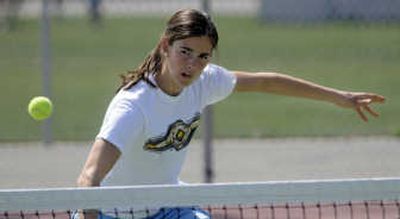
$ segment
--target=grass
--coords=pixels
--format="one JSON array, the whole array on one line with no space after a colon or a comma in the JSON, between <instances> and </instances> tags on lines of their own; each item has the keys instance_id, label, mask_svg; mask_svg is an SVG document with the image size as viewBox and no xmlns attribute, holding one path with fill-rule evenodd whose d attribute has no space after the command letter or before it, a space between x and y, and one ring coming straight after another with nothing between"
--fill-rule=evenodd
<instances>
[{"instance_id":1,"label":"grass","mask_svg":"<svg viewBox=\"0 0 400 219\"><path fill-rule=\"evenodd\" d=\"M337 108L331 104L266 94L253 94L247 93L235 94L215 107L215 133L217 137L256 137L366 135L400 135L400 120L397 114L400 110L400 61L400 29L398 25L370 25L366 26L344 23L321 25L299 26L263 24L252 18L225 18L221 17L216 19L221 39L216 62L230 69L258 71L279 71L339 89L371 91L385 95L388 99L386 104L374 107L383 115L378 119L373 119L368 123L363 123L353 111ZM119 83L118 75L138 65L143 58L155 45L162 30L164 20L157 18L121 18L119 19L107 19L101 28L93 28L83 19L54 20L51 33L53 61L52 96L55 106L53 121L55 140L88 140L94 137L99 127L107 105ZM40 26L37 20L22 20L16 31L0 34L0 97L2 101L0 109L0 141L38 140L41 135L40 123L34 122L26 113L27 104L30 98L41 94Z\"/></svg>"}]
</instances>

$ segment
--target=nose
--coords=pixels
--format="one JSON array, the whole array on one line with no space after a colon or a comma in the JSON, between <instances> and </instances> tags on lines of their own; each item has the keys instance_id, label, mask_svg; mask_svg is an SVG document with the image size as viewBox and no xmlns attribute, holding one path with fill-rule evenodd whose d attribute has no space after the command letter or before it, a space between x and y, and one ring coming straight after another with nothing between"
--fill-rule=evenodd
<instances>
[{"instance_id":1,"label":"nose","mask_svg":"<svg viewBox=\"0 0 400 219\"><path fill-rule=\"evenodd\" d=\"M192 57L188 58L186 66L188 70L192 70L198 63L197 58L195 57Z\"/></svg>"}]
</instances>

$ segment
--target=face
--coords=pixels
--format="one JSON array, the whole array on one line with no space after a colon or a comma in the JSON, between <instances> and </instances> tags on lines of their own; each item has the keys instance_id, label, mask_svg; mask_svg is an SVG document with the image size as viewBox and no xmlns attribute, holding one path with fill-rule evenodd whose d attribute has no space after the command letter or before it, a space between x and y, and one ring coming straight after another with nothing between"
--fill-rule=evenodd
<instances>
[{"instance_id":1,"label":"face","mask_svg":"<svg viewBox=\"0 0 400 219\"><path fill-rule=\"evenodd\" d=\"M168 45L165 41L163 49L164 51L164 65L161 73L161 77L164 78L164 84L169 88L163 90L170 94L177 94L185 87L189 85L198 78L203 70L209 62L212 54L212 45L209 38L206 36L201 37L193 37L175 41L172 45ZM159 84L162 89L161 84Z\"/></svg>"}]
</instances>

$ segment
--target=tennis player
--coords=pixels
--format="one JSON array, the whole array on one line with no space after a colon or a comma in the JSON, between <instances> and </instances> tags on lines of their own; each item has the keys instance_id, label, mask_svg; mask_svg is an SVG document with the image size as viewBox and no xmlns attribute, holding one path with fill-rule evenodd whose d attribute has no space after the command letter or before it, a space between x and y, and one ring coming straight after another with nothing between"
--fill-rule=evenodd
<instances>
[{"instance_id":1,"label":"tennis player","mask_svg":"<svg viewBox=\"0 0 400 219\"><path fill-rule=\"evenodd\" d=\"M207 106L227 98L232 92L261 92L306 98L329 102L338 106L355 110L362 120L367 121L367 114L379 116L369 105L384 102L384 97L373 93L355 92L344 91L326 87L280 73L262 72L231 71L210 62L218 42L218 34L215 26L209 15L196 10L188 9L176 12L169 20L165 30L155 48L138 68L124 75L120 89L109 105L102 125L78 180L78 185L82 187L100 186L167 184L179 184L179 175L189 144L199 124L202 110ZM172 219L210 219L209 214L200 208L166 208L161 211L151 212L148 218L155 219L161 218ZM110 216L95 212L84 216L110 218Z\"/></svg>"}]
</instances>

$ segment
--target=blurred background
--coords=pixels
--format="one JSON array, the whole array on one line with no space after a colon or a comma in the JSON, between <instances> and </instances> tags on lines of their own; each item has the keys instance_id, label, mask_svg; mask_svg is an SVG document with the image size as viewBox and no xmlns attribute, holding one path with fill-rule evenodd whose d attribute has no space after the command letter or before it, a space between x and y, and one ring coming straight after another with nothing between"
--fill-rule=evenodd
<instances>
[{"instance_id":1,"label":"blurred background","mask_svg":"<svg viewBox=\"0 0 400 219\"><path fill-rule=\"evenodd\" d=\"M358 119L353 112L319 102L256 94L237 94L215 107L215 137L260 137L362 135L400 135L399 99L400 91L400 5L400 1L353 0L349 1L333 0L245 0L210 0L207 4L220 32L221 40L217 55L213 61L229 69L257 71L278 71L344 90L365 91L380 93L388 98L387 104L375 107L383 115L379 120L373 119L367 124ZM156 44L168 17L179 8L203 8L203 0L60 0L1 0L0 52L1 86L0 141L41 140L42 134L41 124L31 120L25 110L30 98L37 95L48 95L54 100L55 112L51 122L52 135L55 140L88 140L93 138L101 123L104 112L120 81L119 75L136 67ZM44 2L48 14L43 16Z\"/></svg>"},{"instance_id":2,"label":"blurred background","mask_svg":"<svg viewBox=\"0 0 400 219\"><path fill-rule=\"evenodd\" d=\"M239 0L11 0L0 0L0 141L10 149L12 143L28 142L87 142L92 141L100 126L107 106L120 82L119 75L136 67L156 44L168 18L173 12L181 8L207 9L214 19L220 34L220 44L213 61L231 70L276 71L302 78L324 85L345 90L375 92L387 97L386 104L373 107L382 114L379 119L371 118L368 123L363 122L353 111L339 108L331 104L279 96L247 93L235 94L212 108L212 118L205 126L212 126L212 136L216 139L239 139L304 138L317 139L328 137L374 139L390 138L394 145L400 146L396 137L400 136L400 87L400 1L391 0ZM33 121L27 113L27 105L32 96L47 95L53 100L55 107L53 116L44 123ZM197 138L205 133L203 128Z\"/></svg>"}]
</instances>

